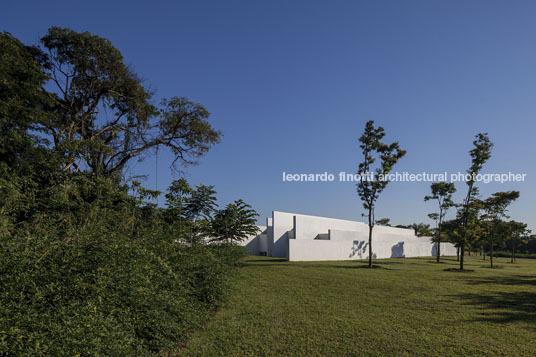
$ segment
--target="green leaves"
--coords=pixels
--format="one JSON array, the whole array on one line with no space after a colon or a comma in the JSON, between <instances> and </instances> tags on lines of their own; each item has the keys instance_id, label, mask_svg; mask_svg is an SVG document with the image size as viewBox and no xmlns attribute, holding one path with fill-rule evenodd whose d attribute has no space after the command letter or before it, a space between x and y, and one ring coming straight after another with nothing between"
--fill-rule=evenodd
<instances>
[{"instance_id":1,"label":"green leaves","mask_svg":"<svg viewBox=\"0 0 536 357\"><path fill-rule=\"evenodd\" d=\"M153 93L145 88L137 75L124 63L122 55L108 40L86 32L76 32L67 28L52 27L41 40L45 53L40 54L41 64L49 76L51 86L41 86L53 103L49 109L52 116L44 125L46 133L51 137L55 149L64 159L64 169L68 171L85 171L102 176L120 175L127 163L135 157L140 158L151 148L168 147L174 155L173 168L194 164L221 138L221 133L213 129L208 121L209 113L205 108L182 97L174 97L168 100L164 99L159 107L151 103Z\"/></svg>"},{"instance_id":2,"label":"green leaves","mask_svg":"<svg viewBox=\"0 0 536 357\"><path fill-rule=\"evenodd\" d=\"M363 156L363 161L359 164L357 173L363 177L368 173L374 171L375 175L373 179L369 180L362 179L357 184L357 192L363 202L363 206L367 210L373 209L376 200L390 181L379 179L389 173L397 162L401 158L405 155L406 151L400 149L399 144L395 142L388 145L379 141L386 135L382 127L374 128L374 121L367 121L363 135L359 138L360 146ZM373 165L379 159L380 161L379 165Z\"/></svg>"},{"instance_id":3,"label":"green leaves","mask_svg":"<svg viewBox=\"0 0 536 357\"><path fill-rule=\"evenodd\" d=\"M259 228L255 225L258 215L256 211L252 209L250 205L246 204L243 200L239 199L233 203L226 206L225 209L217 211L211 223L213 237L215 241L229 241L227 242L241 241L259 232Z\"/></svg>"}]
</instances>

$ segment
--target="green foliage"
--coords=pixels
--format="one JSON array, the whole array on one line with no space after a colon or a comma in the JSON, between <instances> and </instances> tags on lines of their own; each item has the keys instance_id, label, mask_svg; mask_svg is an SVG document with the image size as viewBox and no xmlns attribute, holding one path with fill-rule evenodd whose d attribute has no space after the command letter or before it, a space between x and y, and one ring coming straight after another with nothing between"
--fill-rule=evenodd
<instances>
[{"instance_id":1,"label":"green foliage","mask_svg":"<svg viewBox=\"0 0 536 357\"><path fill-rule=\"evenodd\" d=\"M0 325L11 327L0 344L0 354L17 355L35 354L58 355L148 355L174 347L185 340L190 332L200 326L225 294L231 269L243 255L243 251L231 246L177 244L175 236L154 225L138 228L142 231L131 235L130 211L126 209L95 208L85 212L84 217L71 217L77 226L64 229L58 220L44 216L23 231L19 230L16 234L3 234L0 238L0 292Z\"/></svg>"},{"instance_id":2,"label":"green foliage","mask_svg":"<svg viewBox=\"0 0 536 357\"><path fill-rule=\"evenodd\" d=\"M388 218L381 218L383 219L379 219L375 221L376 226L377 225L386 226L391 226L390 221L390 219Z\"/></svg>"},{"instance_id":3,"label":"green foliage","mask_svg":"<svg viewBox=\"0 0 536 357\"><path fill-rule=\"evenodd\" d=\"M456 206L452 199L452 195L457 191L453 183L441 182L431 183L431 196L425 196L423 201L436 200L439 207L439 212L430 213L428 217L436 222L436 227L434 236L434 240L437 244L436 261L439 262L441 254L441 226L444 218L449 208Z\"/></svg>"},{"instance_id":4,"label":"green foliage","mask_svg":"<svg viewBox=\"0 0 536 357\"><path fill-rule=\"evenodd\" d=\"M460 234L456 235L457 243L461 249L460 262L460 269L463 270L465 250L465 246L471 246L479 236L479 232L481 228L478 218L478 214L480 207L479 203L475 201L479 191L475 185L475 179L487 161L491 156L491 150L493 145L486 133L478 133L473 142L473 147L469 152L471 159L471 165L467 172L470 177L466 182L468 189L466 196L458 212L460 226L458 230Z\"/></svg>"},{"instance_id":5,"label":"green foliage","mask_svg":"<svg viewBox=\"0 0 536 357\"><path fill-rule=\"evenodd\" d=\"M372 232L375 221L375 204L380 194L386 187L389 182L386 178L400 158L404 156L407 151L400 149L398 142L394 142L390 144L386 144L381 141L385 135L383 127L374 128L374 121L371 120L366 123L364 132L359 140L363 156L363 161L359 164L357 173L361 178L357 185L357 192L363 203L363 207L367 211L369 230L369 267L372 267ZM375 165L374 164L379 158L379 164Z\"/></svg>"},{"instance_id":6,"label":"green foliage","mask_svg":"<svg viewBox=\"0 0 536 357\"><path fill-rule=\"evenodd\" d=\"M494 246L497 244L504 244L509 234L508 229L518 229L512 225L503 224L502 219L508 217L506 214L508 206L519 197L519 191L510 191L508 192L500 192L494 193L491 197L479 202L484 212L484 214L480 217L485 228L490 252L493 253ZM490 259L491 268L493 266L493 254L491 254Z\"/></svg>"},{"instance_id":7,"label":"green foliage","mask_svg":"<svg viewBox=\"0 0 536 357\"><path fill-rule=\"evenodd\" d=\"M433 232L431 229L429 224L419 223L414 223L409 226L409 227L413 229L417 237L430 236L432 236Z\"/></svg>"},{"instance_id":8,"label":"green foliage","mask_svg":"<svg viewBox=\"0 0 536 357\"><path fill-rule=\"evenodd\" d=\"M211 231L215 241L226 241L230 243L234 241L241 241L252 235L258 233L259 229L256 225L256 218L258 215L256 211L252 209L250 205L246 204L243 200L240 199L231 204L228 204L225 209L217 211L211 223L212 231Z\"/></svg>"},{"instance_id":9,"label":"green foliage","mask_svg":"<svg viewBox=\"0 0 536 357\"><path fill-rule=\"evenodd\" d=\"M158 107L151 103L152 93L145 88L139 78L124 62L122 55L108 40L87 32L79 33L66 28L52 27L41 40L42 52L37 56L50 79L49 86L41 86L52 102L48 109L50 116L40 127L52 141L54 150L61 154L64 170L85 171L104 176L120 175L127 162L136 157L141 158L150 148L167 147L175 156L173 164L187 165L196 163L196 159L202 156L219 140L221 133L211 127L208 121L209 113L204 107L183 97L164 99Z\"/></svg>"},{"instance_id":10,"label":"green foliage","mask_svg":"<svg viewBox=\"0 0 536 357\"><path fill-rule=\"evenodd\" d=\"M388 180L381 178L390 173L394 165L401 158L405 155L406 151L400 149L399 144L395 142L389 145L381 142L381 140L385 135L385 130L381 127L374 128L374 121L368 121L365 126L365 130L359 140L363 155L363 161L359 164L357 173L361 175L362 178L366 177L370 172L375 174L371 179L361 179L357 185L357 192L363 202L363 207L367 210L373 210L376 201L389 182ZM374 168L373 166L378 158L381 163ZM372 218L372 223L374 222L374 218Z\"/></svg>"},{"instance_id":11,"label":"green foliage","mask_svg":"<svg viewBox=\"0 0 536 357\"><path fill-rule=\"evenodd\" d=\"M191 164L219 140L220 133L212 128L207 121L209 114L202 106L181 98L166 99L158 109L150 103L151 96L138 78L124 63L121 55L108 40L83 32L53 27L41 41L45 51L24 46L8 33L0 34L0 232L0 356L48 355L53 356L131 356L157 355L176 347L204 322L225 296L233 270L245 253L244 248L223 244L203 244L216 203L214 187L201 185L192 190L184 179L174 183L166 196L168 207L164 209L146 201L159 196L159 191L148 190L135 180L129 186L121 171L128 161L154 147L165 146L173 151L177 164ZM192 232L200 239L189 240Z\"/></svg>"}]
</instances>

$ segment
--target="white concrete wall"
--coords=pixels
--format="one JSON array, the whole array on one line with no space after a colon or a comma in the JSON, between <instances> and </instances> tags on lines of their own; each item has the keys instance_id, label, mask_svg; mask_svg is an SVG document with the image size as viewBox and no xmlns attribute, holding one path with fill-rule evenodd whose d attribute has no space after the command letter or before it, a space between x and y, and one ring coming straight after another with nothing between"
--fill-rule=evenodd
<instances>
[{"instance_id":1,"label":"white concrete wall","mask_svg":"<svg viewBox=\"0 0 536 357\"><path fill-rule=\"evenodd\" d=\"M241 244L247 247L249 253L255 255L265 253L269 256L286 258L293 261L337 260L360 259L368 259L368 225L360 222L274 211L272 217L267 219L266 226L259 226L260 230L258 235L249 237ZM375 226L373 232L373 258L432 256L436 254L436 244L432 243L430 237L415 237L413 229L407 229L379 226ZM442 255L456 255L456 248L451 244L442 242L441 251Z\"/></svg>"},{"instance_id":2,"label":"white concrete wall","mask_svg":"<svg viewBox=\"0 0 536 357\"><path fill-rule=\"evenodd\" d=\"M254 255L259 255L261 251L267 252L267 239L266 234L267 226L257 226L259 230L256 234L249 236L238 244L242 246L245 246L249 254Z\"/></svg>"},{"instance_id":3,"label":"white concrete wall","mask_svg":"<svg viewBox=\"0 0 536 357\"><path fill-rule=\"evenodd\" d=\"M288 239L287 248L288 253L287 258L291 261L339 260L356 259L368 259L368 225L361 222L303 215L294 215L294 239ZM432 243L431 237L416 237L413 230L393 227L375 226L373 230L373 240L372 245L374 258L416 257L423 256L432 256L436 254L436 244ZM452 244L442 243L442 255L456 254L456 249Z\"/></svg>"},{"instance_id":4,"label":"white concrete wall","mask_svg":"<svg viewBox=\"0 0 536 357\"><path fill-rule=\"evenodd\" d=\"M288 232L293 230L294 220L294 216L297 214L276 211L272 211L272 234L273 238L269 239L269 241L273 242L271 252L271 256L276 257L286 258L288 256L287 252L288 240Z\"/></svg>"},{"instance_id":5,"label":"white concrete wall","mask_svg":"<svg viewBox=\"0 0 536 357\"><path fill-rule=\"evenodd\" d=\"M353 260L368 259L368 240L342 240L338 241L322 240L305 240L291 239L288 241L289 247L289 261L316 261L339 260ZM375 239L373 235L372 249L374 259L410 257L435 256L435 249L436 244L432 243L426 238L419 242L415 241L401 241L394 244ZM441 255L456 255L456 249L451 243L441 243Z\"/></svg>"},{"instance_id":6,"label":"white concrete wall","mask_svg":"<svg viewBox=\"0 0 536 357\"><path fill-rule=\"evenodd\" d=\"M272 256L272 250L274 238L273 225L272 217L268 217L266 220L266 230L265 235L266 233L266 239L265 243L266 247L266 251L268 256Z\"/></svg>"},{"instance_id":7,"label":"white concrete wall","mask_svg":"<svg viewBox=\"0 0 536 357\"><path fill-rule=\"evenodd\" d=\"M295 215L296 218L294 227L296 239L315 239L318 234L327 234L329 230L353 231L365 233L368 238L368 225L362 222L320 217L304 215ZM374 232L383 233L390 233L399 235L414 236L414 230L410 229L382 226L374 226Z\"/></svg>"}]
</instances>

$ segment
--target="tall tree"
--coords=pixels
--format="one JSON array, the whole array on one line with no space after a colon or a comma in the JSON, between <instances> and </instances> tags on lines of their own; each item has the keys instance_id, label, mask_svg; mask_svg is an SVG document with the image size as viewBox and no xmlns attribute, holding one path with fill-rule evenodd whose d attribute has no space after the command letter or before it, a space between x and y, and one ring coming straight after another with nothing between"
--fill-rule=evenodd
<instances>
[{"instance_id":1,"label":"tall tree","mask_svg":"<svg viewBox=\"0 0 536 357\"><path fill-rule=\"evenodd\" d=\"M259 228L255 225L258 214L251 206L240 199L228 205L223 209L216 212L211 223L213 240L218 241L226 241L230 243L237 241L241 241L258 232Z\"/></svg>"},{"instance_id":2,"label":"tall tree","mask_svg":"<svg viewBox=\"0 0 536 357\"><path fill-rule=\"evenodd\" d=\"M438 204L439 212L434 212L428 216L436 222L435 238L437 245L437 255L436 260L439 264L441 254L440 250L441 244L441 228L442 222L449 208L454 206L454 202L452 200L452 196L456 190L454 183L441 182L431 183L431 196L424 196L424 201L436 200Z\"/></svg>"},{"instance_id":3,"label":"tall tree","mask_svg":"<svg viewBox=\"0 0 536 357\"><path fill-rule=\"evenodd\" d=\"M359 140L363 156L363 161L359 164L357 173L362 178L357 184L357 192L360 198L363 202L363 206L367 213L369 230L369 242L368 240L369 251L368 266L372 268L372 245L373 229L375 222L374 214L376 201L381 193L386 187L390 181L387 178L393 167L405 154L405 150L400 149L398 142L386 144L381 141L385 135L385 130L381 127L374 128L374 121L368 121L365 126L365 130ZM375 161L379 159L379 164L374 165Z\"/></svg>"},{"instance_id":4,"label":"tall tree","mask_svg":"<svg viewBox=\"0 0 536 357\"><path fill-rule=\"evenodd\" d=\"M40 137L34 134L38 129L38 124L46 119L47 112L42 108L48 104L48 98L42 93L41 88L47 81L48 77L39 63L34 57L36 53L35 49L24 45L10 34L3 31L0 36L0 155L2 164L11 167L25 163L32 156L22 157L21 155L33 149L36 143L40 142Z\"/></svg>"},{"instance_id":5,"label":"tall tree","mask_svg":"<svg viewBox=\"0 0 536 357\"><path fill-rule=\"evenodd\" d=\"M152 94L145 88L137 75L124 63L122 55L108 40L86 32L79 33L66 28L52 27L42 39L43 53L38 56L51 81L41 87L52 102L49 109L54 115L43 123L42 129L52 139L54 149L62 154L65 170L85 171L102 176L120 175L126 164L133 158L141 159L150 148L167 147L174 155L173 166L193 164L220 139L220 132L212 128L208 121L209 113L204 107L179 96L162 100L159 107L152 104Z\"/></svg>"},{"instance_id":6,"label":"tall tree","mask_svg":"<svg viewBox=\"0 0 536 357\"><path fill-rule=\"evenodd\" d=\"M473 143L474 148L469 151L472 161L472 163L467 172L469 178L466 182L468 190L460 210L462 228L459 242L460 250L460 270L464 270L464 261L465 249L469 242L471 237L472 226L470 226L472 212L475 207L473 202L478 194L478 190L475 185L476 177L480 172L484 165L491 156L491 150L493 146L486 133L480 133L475 136Z\"/></svg>"},{"instance_id":7,"label":"tall tree","mask_svg":"<svg viewBox=\"0 0 536 357\"><path fill-rule=\"evenodd\" d=\"M501 238L500 234L499 236L500 226L503 218L509 218L507 215L507 209L509 205L519 197L519 191L510 191L506 192L496 192L490 197L481 202L485 213L482 215L482 219L489 224L488 235L488 241L490 253L490 263L492 269L493 267L493 249L497 240Z\"/></svg>"},{"instance_id":8,"label":"tall tree","mask_svg":"<svg viewBox=\"0 0 536 357\"><path fill-rule=\"evenodd\" d=\"M57 172L59 164L39 132L42 123L46 121L49 113L46 109L50 104L48 97L40 90L49 78L36 58L39 52L34 48L26 46L7 32L0 32L0 217L0 230L17 223L26 220L35 215L46 206L50 208L52 192L56 192L63 175Z\"/></svg>"}]
</instances>

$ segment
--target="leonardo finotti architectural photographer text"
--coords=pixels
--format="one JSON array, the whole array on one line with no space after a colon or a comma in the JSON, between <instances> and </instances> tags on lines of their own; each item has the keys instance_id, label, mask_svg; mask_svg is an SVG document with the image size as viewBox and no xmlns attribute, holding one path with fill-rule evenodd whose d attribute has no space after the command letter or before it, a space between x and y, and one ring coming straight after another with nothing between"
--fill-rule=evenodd
<instances>
[{"instance_id":1,"label":"leonardo finotti architectural photographer text","mask_svg":"<svg viewBox=\"0 0 536 357\"><path fill-rule=\"evenodd\" d=\"M438 182L442 181L457 182L466 182L472 180L479 182L486 183L497 182L501 183L508 182L524 182L526 178L527 174L511 173L513 172L503 173L495 173L479 174L471 176L470 174L460 172L454 173L429 173L423 172L421 173L397 172L384 175L377 175L377 181L408 182ZM336 180L340 182L357 182L363 180L367 181L372 180L376 180L376 176L374 172L369 172L363 175L343 172L336 174L326 172L320 173L290 173L282 172L282 178L284 182L332 182Z\"/></svg>"}]
</instances>

